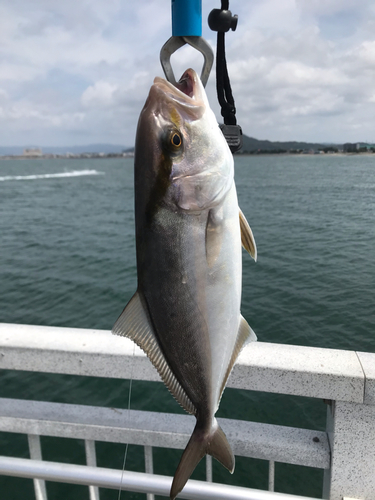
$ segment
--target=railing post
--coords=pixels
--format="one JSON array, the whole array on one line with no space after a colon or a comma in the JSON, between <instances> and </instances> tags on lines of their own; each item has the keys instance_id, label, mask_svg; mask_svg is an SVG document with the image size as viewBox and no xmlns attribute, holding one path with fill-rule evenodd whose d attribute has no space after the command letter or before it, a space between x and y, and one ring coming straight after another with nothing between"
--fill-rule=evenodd
<instances>
[{"instance_id":1,"label":"railing post","mask_svg":"<svg viewBox=\"0 0 375 500\"><path fill-rule=\"evenodd\" d=\"M269 463L269 472L268 485L268 489L270 492L274 492L275 480L275 462L272 460L270 460Z\"/></svg>"},{"instance_id":2,"label":"railing post","mask_svg":"<svg viewBox=\"0 0 375 500\"><path fill-rule=\"evenodd\" d=\"M150 446L144 446L145 464L145 472L151 474L153 474L153 458L152 447ZM154 494L150 493L147 493L147 500L154 500Z\"/></svg>"},{"instance_id":3,"label":"railing post","mask_svg":"<svg viewBox=\"0 0 375 500\"><path fill-rule=\"evenodd\" d=\"M341 500L345 498L359 498L365 500L373 500L375 490L375 406L363 404L337 401L328 407L327 428L331 449L331 468L325 471L323 491L323 498L331 500Z\"/></svg>"},{"instance_id":4,"label":"railing post","mask_svg":"<svg viewBox=\"0 0 375 500\"><path fill-rule=\"evenodd\" d=\"M32 435L28 434L28 441L30 456L31 459L36 460L42 460L42 456L40 439L40 435ZM33 479L36 500L47 500L47 494L46 490L45 481L40 479Z\"/></svg>"},{"instance_id":5,"label":"railing post","mask_svg":"<svg viewBox=\"0 0 375 500\"><path fill-rule=\"evenodd\" d=\"M96 467L97 466L96 455L95 445L95 441L89 440L85 440L85 444L86 462L88 466ZM95 486L90 485L89 490L90 500L99 500L99 488Z\"/></svg>"},{"instance_id":6,"label":"railing post","mask_svg":"<svg viewBox=\"0 0 375 500\"><path fill-rule=\"evenodd\" d=\"M206 457L206 481L208 482L212 482L213 480L212 460L212 456L207 454Z\"/></svg>"}]
</instances>

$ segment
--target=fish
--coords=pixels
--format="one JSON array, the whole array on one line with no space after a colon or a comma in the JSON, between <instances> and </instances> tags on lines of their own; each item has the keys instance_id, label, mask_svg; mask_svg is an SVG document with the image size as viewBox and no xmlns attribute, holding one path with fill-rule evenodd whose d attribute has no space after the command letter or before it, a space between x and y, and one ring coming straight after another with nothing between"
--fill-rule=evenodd
<instances>
[{"instance_id":1,"label":"fish","mask_svg":"<svg viewBox=\"0 0 375 500\"><path fill-rule=\"evenodd\" d=\"M170 492L171 500L181 491L198 463L206 454L210 454L233 474L235 464L234 455L226 437L215 417L228 377L241 350L246 343L256 340L256 336L240 312L242 281L242 245L256 261L257 252L254 236L246 219L239 207L234 180L234 164L233 157L211 109L202 83L193 69L188 69L176 85L160 77L155 78L138 121L134 165L136 252L138 284L136 291L111 330L114 334L130 338L147 354L166 386L181 406L196 417L196 425L176 470Z\"/></svg>"}]
</instances>

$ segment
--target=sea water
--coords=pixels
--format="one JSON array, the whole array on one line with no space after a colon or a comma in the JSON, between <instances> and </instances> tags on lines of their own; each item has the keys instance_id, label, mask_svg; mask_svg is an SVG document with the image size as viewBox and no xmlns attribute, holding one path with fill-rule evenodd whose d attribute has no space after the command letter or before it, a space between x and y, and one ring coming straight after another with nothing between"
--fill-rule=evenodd
<instances>
[{"instance_id":1,"label":"sea water","mask_svg":"<svg viewBox=\"0 0 375 500\"><path fill-rule=\"evenodd\" d=\"M252 228L258 248L257 264L244 252L242 313L257 334L259 341L375 352L375 156L306 155L290 156L236 156L235 175L240 205ZM110 329L136 288L136 271L134 229L133 159L26 159L0 161L0 322L87 328ZM0 371L0 397L8 397L127 408L129 381L5 371ZM326 405L320 400L226 389L217 416L322 430L325 425ZM322 471L309 468L276 464L276 491L321 497ZM214 481L266 489L268 465L265 461L237 458L233 477L220 464L214 463ZM161 383L133 382L131 408L172 412L183 412ZM43 459L85 464L83 441L43 437ZM1 500L33 499L32 480L0 477ZM97 442L98 466L122 469L125 446ZM27 438L21 435L0 433L0 455L28 457ZM84 500L89 498L87 487L47 483L48 497L57 500ZM182 451L154 449L155 473L173 475ZM144 471L142 447L129 446L126 469ZM101 489L101 500L118 499L118 492ZM193 477L204 479L204 463L200 463ZM141 495L122 492L121 499L146 498Z\"/></svg>"}]
</instances>

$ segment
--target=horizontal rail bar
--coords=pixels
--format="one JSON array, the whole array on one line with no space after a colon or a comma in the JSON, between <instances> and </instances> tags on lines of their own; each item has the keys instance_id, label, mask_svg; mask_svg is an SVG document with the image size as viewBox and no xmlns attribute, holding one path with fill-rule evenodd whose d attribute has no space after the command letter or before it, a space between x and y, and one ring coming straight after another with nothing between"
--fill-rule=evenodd
<instances>
[{"instance_id":1,"label":"horizontal rail bar","mask_svg":"<svg viewBox=\"0 0 375 500\"><path fill-rule=\"evenodd\" d=\"M143 352L137 346L134 352L133 343L128 339L111 335L110 331L8 324L0 324L0 368L8 369L127 379L133 376L137 380L160 381L159 375ZM228 387L275 393L287 394L359 403L364 403L366 375L356 352L338 350L255 342L245 347L238 360L228 381ZM375 366L375 354L367 353L367 366Z\"/></svg>"},{"instance_id":2,"label":"horizontal rail bar","mask_svg":"<svg viewBox=\"0 0 375 500\"><path fill-rule=\"evenodd\" d=\"M103 488L116 489L141 493L151 493L168 497L172 481L172 477L133 472L93 467L9 457L0 457L0 474L17 477L30 478L37 478L47 480L74 484L98 486ZM194 500L317 500L312 498L257 490L223 484L189 480L178 498Z\"/></svg>"},{"instance_id":3,"label":"horizontal rail bar","mask_svg":"<svg viewBox=\"0 0 375 500\"><path fill-rule=\"evenodd\" d=\"M100 441L135 444L139 445L181 449L185 448L195 425L194 416L89 406L0 398L0 431L42 435ZM330 468L330 449L327 436L324 432L253 422L218 418L219 422L226 434L235 455L326 469Z\"/></svg>"}]
</instances>

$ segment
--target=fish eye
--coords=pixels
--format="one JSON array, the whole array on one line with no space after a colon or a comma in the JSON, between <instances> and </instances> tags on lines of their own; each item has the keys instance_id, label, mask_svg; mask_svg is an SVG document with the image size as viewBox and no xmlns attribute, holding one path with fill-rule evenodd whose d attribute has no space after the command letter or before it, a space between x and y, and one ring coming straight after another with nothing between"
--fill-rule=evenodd
<instances>
[{"instance_id":1,"label":"fish eye","mask_svg":"<svg viewBox=\"0 0 375 500\"><path fill-rule=\"evenodd\" d=\"M162 147L165 153L172 156L179 156L183 150L183 137L181 132L175 128L164 130L164 134L162 136Z\"/></svg>"},{"instance_id":2,"label":"fish eye","mask_svg":"<svg viewBox=\"0 0 375 500\"><path fill-rule=\"evenodd\" d=\"M171 137L171 143L174 147L179 148L182 144L182 139L179 133L177 132L172 132Z\"/></svg>"}]
</instances>

